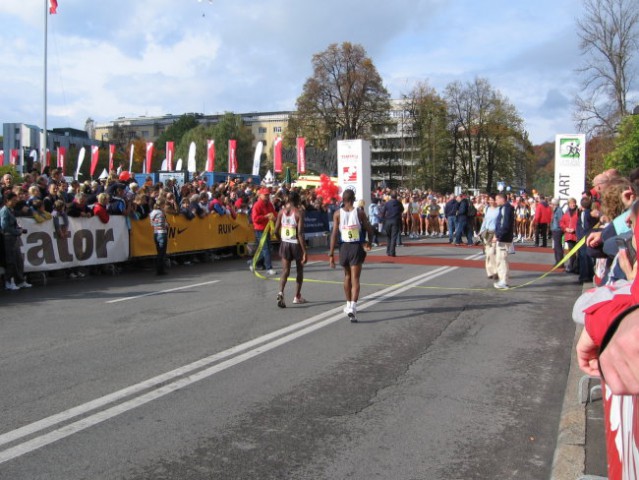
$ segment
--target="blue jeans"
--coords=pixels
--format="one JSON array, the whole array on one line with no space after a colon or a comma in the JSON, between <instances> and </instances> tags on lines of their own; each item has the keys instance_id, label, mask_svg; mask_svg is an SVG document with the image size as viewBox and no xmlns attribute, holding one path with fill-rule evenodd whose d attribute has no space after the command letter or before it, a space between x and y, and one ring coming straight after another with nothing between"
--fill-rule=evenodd
<instances>
[{"instance_id":1,"label":"blue jeans","mask_svg":"<svg viewBox=\"0 0 639 480\"><path fill-rule=\"evenodd\" d=\"M472 233L469 232L471 226L466 216L462 215L456 218L456 225L455 244L462 244L462 236L464 235L466 236L468 245L472 245Z\"/></svg>"},{"instance_id":2,"label":"blue jeans","mask_svg":"<svg viewBox=\"0 0 639 480\"><path fill-rule=\"evenodd\" d=\"M272 263L270 250L271 246L270 239L270 235L267 235L265 241L264 245L259 257L257 258L257 262L263 259L266 270L272 270ZM256 243L260 244L264 231L255 230Z\"/></svg>"},{"instance_id":3,"label":"blue jeans","mask_svg":"<svg viewBox=\"0 0 639 480\"><path fill-rule=\"evenodd\" d=\"M449 216L447 217L448 229L449 237L449 241L451 244L454 240L455 233L456 227L456 217L454 216Z\"/></svg>"},{"instance_id":4,"label":"blue jeans","mask_svg":"<svg viewBox=\"0 0 639 480\"><path fill-rule=\"evenodd\" d=\"M168 237L167 233L155 233L154 236L154 240L156 247L157 252L156 261L156 274L163 274L165 269L164 263L167 249L167 241Z\"/></svg>"}]
</instances>

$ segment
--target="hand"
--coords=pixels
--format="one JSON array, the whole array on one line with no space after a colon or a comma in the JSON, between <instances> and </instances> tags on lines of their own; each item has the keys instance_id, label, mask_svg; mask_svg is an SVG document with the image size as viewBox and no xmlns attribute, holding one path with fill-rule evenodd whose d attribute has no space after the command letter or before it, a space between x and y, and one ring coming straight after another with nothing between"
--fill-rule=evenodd
<instances>
[{"instance_id":1,"label":"hand","mask_svg":"<svg viewBox=\"0 0 639 480\"><path fill-rule=\"evenodd\" d=\"M586 245L589 247L596 247L600 245L601 243L601 239L602 233L600 232L593 232L591 233L590 233L586 240Z\"/></svg>"},{"instance_id":2,"label":"hand","mask_svg":"<svg viewBox=\"0 0 639 480\"><path fill-rule=\"evenodd\" d=\"M329 259L329 264L330 268L334 269L336 267L334 257L331 255Z\"/></svg>"},{"instance_id":3,"label":"hand","mask_svg":"<svg viewBox=\"0 0 639 480\"><path fill-rule=\"evenodd\" d=\"M588 375L599 377L598 360L598 347L592 339L585 328L584 328L576 346L576 350L579 366L582 371Z\"/></svg>"},{"instance_id":4,"label":"hand","mask_svg":"<svg viewBox=\"0 0 639 480\"><path fill-rule=\"evenodd\" d=\"M371 251L372 247L371 243L367 241L365 244L365 247L364 247L366 251Z\"/></svg>"},{"instance_id":5,"label":"hand","mask_svg":"<svg viewBox=\"0 0 639 480\"><path fill-rule=\"evenodd\" d=\"M636 277L637 263L636 261L632 266L628 258L627 249L619 249L618 256L618 263L625 275L627 280L632 281Z\"/></svg>"},{"instance_id":6,"label":"hand","mask_svg":"<svg viewBox=\"0 0 639 480\"><path fill-rule=\"evenodd\" d=\"M621 395L639 395L639 310L635 310L622 320L617 330L600 357L599 364L607 385L614 394Z\"/></svg>"},{"instance_id":7,"label":"hand","mask_svg":"<svg viewBox=\"0 0 639 480\"><path fill-rule=\"evenodd\" d=\"M302 264L306 264L308 260L307 255L306 251L305 253L304 251L302 258Z\"/></svg>"}]
</instances>

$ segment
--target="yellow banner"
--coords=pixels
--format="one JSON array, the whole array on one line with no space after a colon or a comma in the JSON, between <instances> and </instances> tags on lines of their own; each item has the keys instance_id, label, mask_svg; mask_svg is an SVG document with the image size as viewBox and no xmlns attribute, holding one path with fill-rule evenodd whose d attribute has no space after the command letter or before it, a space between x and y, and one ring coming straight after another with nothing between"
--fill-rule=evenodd
<instances>
[{"instance_id":1,"label":"yellow banner","mask_svg":"<svg viewBox=\"0 0 639 480\"><path fill-rule=\"evenodd\" d=\"M211 214L204 218L196 218L189 220L180 215L167 215L168 229L168 243L167 254L173 254L209 250L230 247L235 247L239 244L247 244L255 241L255 236L252 228L249 224L247 214L238 214L235 220L229 215L222 216L215 214ZM130 249L131 257L144 257L157 255L153 235L153 229L148 218L131 222Z\"/></svg>"}]
</instances>

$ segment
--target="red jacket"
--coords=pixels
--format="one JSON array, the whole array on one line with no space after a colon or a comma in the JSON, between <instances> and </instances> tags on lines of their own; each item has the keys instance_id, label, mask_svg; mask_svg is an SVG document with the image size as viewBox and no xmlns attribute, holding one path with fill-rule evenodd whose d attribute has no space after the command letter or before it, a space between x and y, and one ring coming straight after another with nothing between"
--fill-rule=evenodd
<instances>
[{"instance_id":1,"label":"red jacket","mask_svg":"<svg viewBox=\"0 0 639 480\"><path fill-rule=\"evenodd\" d=\"M103 205L99 203L95 203L93 207L93 215L98 217L100 219L102 223L108 223L110 218L109 214L106 209Z\"/></svg>"},{"instance_id":2,"label":"red jacket","mask_svg":"<svg viewBox=\"0 0 639 480\"><path fill-rule=\"evenodd\" d=\"M541 201L536 207L534 220L536 224L550 224L552 220L552 209L545 201Z\"/></svg>"},{"instance_id":3,"label":"red jacket","mask_svg":"<svg viewBox=\"0 0 639 480\"><path fill-rule=\"evenodd\" d=\"M272 213L274 217L276 214L275 208L271 202L267 200L263 200L260 198L253 206L251 213L252 221L254 225L254 229L258 231L263 231L266 227L269 221L267 217L268 213Z\"/></svg>"},{"instance_id":4,"label":"red jacket","mask_svg":"<svg viewBox=\"0 0 639 480\"><path fill-rule=\"evenodd\" d=\"M570 241L577 242L577 237L576 233L578 220L579 217L577 208L572 211L569 209L562 217L560 221L560 227L564 233L564 237L566 241ZM568 228L572 230L571 232L565 232Z\"/></svg>"}]
</instances>

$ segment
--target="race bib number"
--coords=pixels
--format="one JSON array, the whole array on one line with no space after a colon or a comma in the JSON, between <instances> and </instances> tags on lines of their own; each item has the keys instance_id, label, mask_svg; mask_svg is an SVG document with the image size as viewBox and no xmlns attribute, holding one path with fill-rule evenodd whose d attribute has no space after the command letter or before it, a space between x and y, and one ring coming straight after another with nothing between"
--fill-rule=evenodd
<instances>
[{"instance_id":1,"label":"race bib number","mask_svg":"<svg viewBox=\"0 0 639 480\"><path fill-rule=\"evenodd\" d=\"M344 242L359 242L360 238L360 232L359 227L355 225L355 226L346 227L342 228L341 233L343 243Z\"/></svg>"},{"instance_id":2,"label":"race bib number","mask_svg":"<svg viewBox=\"0 0 639 480\"><path fill-rule=\"evenodd\" d=\"M284 226L286 227L282 227L280 236L282 240L295 240L297 237L297 231L296 227L292 226Z\"/></svg>"}]
</instances>

